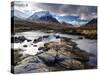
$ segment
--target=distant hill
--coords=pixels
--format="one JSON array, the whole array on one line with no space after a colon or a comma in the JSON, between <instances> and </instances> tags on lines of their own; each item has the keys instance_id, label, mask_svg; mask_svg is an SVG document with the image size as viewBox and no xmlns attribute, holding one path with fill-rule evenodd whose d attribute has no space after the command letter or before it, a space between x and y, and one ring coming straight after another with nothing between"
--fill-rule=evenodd
<instances>
[{"instance_id":1,"label":"distant hill","mask_svg":"<svg viewBox=\"0 0 100 75\"><path fill-rule=\"evenodd\" d=\"M96 18L94 19L93 19L83 26L86 27L97 27L97 18Z\"/></svg>"},{"instance_id":2,"label":"distant hill","mask_svg":"<svg viewBox=\"0 0 100 75\"><path fill-rule=\"evenodd\" d=\"M60 23L63 25L65 25L69 27L73 27L73 25L65 22Z\"/></svg>"}]
</instances>

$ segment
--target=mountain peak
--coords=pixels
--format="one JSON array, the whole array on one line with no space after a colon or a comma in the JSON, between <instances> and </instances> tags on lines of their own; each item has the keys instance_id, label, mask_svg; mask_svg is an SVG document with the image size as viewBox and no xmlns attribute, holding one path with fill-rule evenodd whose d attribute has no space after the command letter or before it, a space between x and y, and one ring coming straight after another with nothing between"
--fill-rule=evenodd
<instances>
[{"instance_id":1,"label":"mountain peak","mask_svg":"<svg viewBox=\"0 0 100 75\"><path fill-rule=\"evenodd\" d=\"M38 21L41 22L39 21L44 22L52 22L59 23L57 19L48 11L44 10L44 11L39 10L41 11L36 11L32 14L34 15L31 15L28 19L35 21Z\"/></svg>"}]
</instances>

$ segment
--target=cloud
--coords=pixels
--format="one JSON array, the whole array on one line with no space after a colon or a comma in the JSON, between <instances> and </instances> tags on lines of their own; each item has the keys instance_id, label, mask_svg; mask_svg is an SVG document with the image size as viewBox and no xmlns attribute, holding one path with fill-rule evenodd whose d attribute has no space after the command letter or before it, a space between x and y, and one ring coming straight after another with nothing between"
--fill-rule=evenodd
<instances>
[{"instance_id":1,"label":"cloud","mask_svg":"<svg viewBox=\"0 0 100 75\"><path fill-rule=\"evenodd\" d=\"M37 3L26 1L14 1L14 6L19 9L22 10L27 11L27 12L41 9L44 10L48 10L50 12L60 15L67 15L76 16L80 16L80 19L83 20L90 20L97 17L97 7L95 6L90 6L76 5L61 4L55 4L51 3L53 4L49 3Z\"/></svg>"},{"instance_id":2,"label":"cloud","mask_svg":"<svg viewBox=\"0 0 100 75\"><path fill-rule=\"evenodd\" d=\"M74 15L75 16L76 15L81 17L79 18L83 20L84 19L88 20L93 18L96 17L97 17L97 7L95 6L86 6L78 5L74 5L60 4L50 4L46 3L48 4L44 3L37 3L36 6L43 9L48 10L51 12L62 15Z\"/></svg>"}]
</instances>

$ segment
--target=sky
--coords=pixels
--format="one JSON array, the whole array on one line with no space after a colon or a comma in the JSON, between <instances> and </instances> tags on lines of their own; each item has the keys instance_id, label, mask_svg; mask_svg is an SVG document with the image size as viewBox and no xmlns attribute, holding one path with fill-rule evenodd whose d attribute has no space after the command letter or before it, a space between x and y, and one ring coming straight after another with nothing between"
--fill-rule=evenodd
<instances>
[{"instance_id":1,"label":"sky","mask_svg":"<svg viewBox=\"0 0 100 75\"><path fill-rule=\"evenodd\" d=\"M46 10L57 15L64 16L78 16L79 17L78 20L79 21L83 23L87 20L88 21L92 19L97 17L97 7L95 6L89 6L75 5L62 4L58 4L44 3L37 3L26 1L21 2L23 1L15 1L14 4L14 9L17 9L23 12L27 13L27 17L31 15L32 15L33 12L37 10ZM74 20L70 22L76 22Z\"/></svg>"}]
</instances>

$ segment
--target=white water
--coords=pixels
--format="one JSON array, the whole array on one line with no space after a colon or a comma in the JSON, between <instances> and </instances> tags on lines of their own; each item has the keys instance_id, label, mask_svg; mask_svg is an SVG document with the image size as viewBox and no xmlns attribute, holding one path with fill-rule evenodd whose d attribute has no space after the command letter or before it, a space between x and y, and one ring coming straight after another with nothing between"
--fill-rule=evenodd
<instances>
[{"instance_id":1,"label":"white water","mask_svg":"<svg viewBox=\"0 0 100 75\"><path fill-rule=\"evenodd\" d=\"M15 50L20 49L24 50L23 51L23 55L24 54L34 55L41 51L38 50L39 47L44 47L44 44L52 41L59 42L60 40L61 39L57 39L53 36L54 34L53 33L47 34L49 33L44 33L40 31L32 31L30 32L31 31L27 32L17 33L15 35L16 37L21 36L23 36L28 39L33 40L29 42L26 41L28 40L26 40L22 43L15 43L11 45L15 45L13 46L12 46ZM45 36L46 35L50 35L49 38L45 39L43 39L43 41L37 43L33 43L34 39L36 39L40 37ZM27 47L24 47L22 46L27 45ZM35 44L35 48L34 46Z\"/></svg>"}]
</instances>

